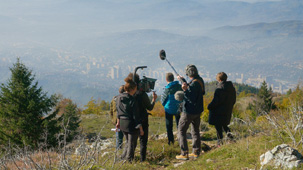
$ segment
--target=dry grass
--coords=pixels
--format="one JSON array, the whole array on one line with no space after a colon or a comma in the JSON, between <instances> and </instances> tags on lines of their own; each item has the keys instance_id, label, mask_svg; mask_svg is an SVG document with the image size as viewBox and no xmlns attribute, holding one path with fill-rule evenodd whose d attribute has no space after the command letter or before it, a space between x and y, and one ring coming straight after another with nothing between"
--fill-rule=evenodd
<instances>
[{"instance_id":1,"label":"dry grass","mask_svg":"<svg viewBox=\"0 0 303 170\"><path fill-rule=\"evenodd\" d=\"M74 141L73 144L66 145L64 141L61 141L63 147L54 149L41 149L31 150L27 148L8 147L1 155L0 164L0 169L175 169L174 165L182 162L175 159L175 155L180 154L180 149L177 142L173 145L167 145L167 139L156 140L152 138L149 140L147 154L147 162L139 163L139 146L137 147L134 162L131 164L119 159L121 155L121 150L115 150L115 143L103 149L98 145L87 146L82 154L76 155L74 149L82 144L90 145L84 137ZM256 122L250 122L246 120L244 122L238 121L231 126L232 131L235 135L236 143L225 140L224 145L219 148L213 147L211 151L205 153L195 160L190 160L181 165L176 169L260 169L259 156L282 142L289 144L295 144L295 149L302 148L302 128L298 129L303 121L300 116L303 115L302 110L294 109L287 112L283 112L282 116L277 113L262 116L258 118ZM114 132L110 132L110 122L106 120L102 116L97 118L92 118L101 122L93 124L99 127L96 130L97 135L95 139L97 143L103 141L104 137L100 134L112 134L110 136L114 136ZM162 134L166 132L164 118L150 117L150 136ZM216 143L215 136L215 131L213 127L203 123L202 142L212 146ZM93 122L88 118L83 123ZM189 149L192 143L189 139Z\"/></svg>"}]
</instances>

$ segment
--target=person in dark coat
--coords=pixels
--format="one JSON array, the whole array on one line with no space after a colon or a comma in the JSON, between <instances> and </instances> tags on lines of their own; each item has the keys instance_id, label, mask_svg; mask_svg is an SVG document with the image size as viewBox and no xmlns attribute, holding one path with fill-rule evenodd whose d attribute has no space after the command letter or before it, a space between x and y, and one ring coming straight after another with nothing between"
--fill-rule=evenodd
<instances>
[{"instance_id":1,"label":"person in dark coat","mask_svg":"<svg viewBox=\"0 0 303 170\"><path fill-rule=\"evenodd\" d=\"M179 110L181 102L176 100L174 96L177 91L182 91L181 85L180 85L178 81L174 81L174 75L171 73L166 73L166 80L168 84L166 85L163 93L161 97L161 102L164 107L165 112L166 126L167 133L168 139L168 143L169 145L174 143L173 126L173 116L175 116L175 118L177 129L180 117L180 110Z\"/></svg>"},{"instance_id":2,"label":"person in dark coat","mask_svg":"<svg viewBox=\"0 0 303 170\"><path fill-rule=\"evenodd\" d=\"M152 95L153 97L151 102L146 92L141 89L138 89L134 96L138 104L138 111L140 115L141 119L142 126L144 133L145 134L139 137L140 143L140 161L142 162L146 160L147 149L148 135L148 129L149 125L148 122L148 118L149 112L148 114L147 110L151 111L154 108L155 102L157 98L157 95L154 91ZM140 79L138 74L135 75L135 80L134 80L136 83L138 87L140 83ZM133 73L131 73L127 76L133 79Z\"/></svg>"},{"instance_id":3,"label":"person in dark coat","mask_svg":"<svg viewBox=\"0 0 303 170\"><path fill-rule=\"evenodd\" d=\"M227 134L228 138L233 138L232 134L230 133L231 131L228 126L230 123L232 112L233 107L236 101L236 91L231 81L227 81L227 77L226 73L222 72L221 72L217 74L216 79L218 81L216 90L215 91L213 99L209 105L208 104L209 116L209 124L214 125L215 125L216 131L217 131L218 145L219 147L223 142L222 143L223 136L223 129Z\"/></svg>"},{"instance_id":4,"label":"person in dark coat","mask_svg":"<svg viewBox=\"0 0 303 170\"><path fill-rule=\"evenodd\" d=\"M121 130L126 139L126 145L123 152L121 158L124 159L126 158L130 163L134 159L134 155L136 146L137 144L137 140L140 133L141 136L145 135L142 127L140 115L137 109L137 102L134 96L133 95L137 92L137 87L136 83L130 78L128 76L125 80L126 83L124 87L125 92L118 95L116 101L117 114L118 118L117 121L116 128Z\"/></svg>"},{"instance_id":5,"label":"person in dark coat","mask_svg":"<svg viewBox=\"0 0 303 170\"><path fill-rule=\"evenodd\" d=\"M181 87L182 87L184 94L183 104L181 117L179 121L178 134L179 139L179 143L181 150L181 154L176 156L176 159L183 160L188 160L190 156L192 158L197 158L200 154L201 150L200 127L201 115L204 110L203 101L203 96L205 93L205 88L203 79L199 76L198 71L195 65L189 64L185 70L186 74L190 79L190 83L183 82ZM189 154L189 152L186 135L188 129L191 124L192 144L192 153ZM178 76L178 79L184 81L184 77Z\"/></svg>"}]
</instances>

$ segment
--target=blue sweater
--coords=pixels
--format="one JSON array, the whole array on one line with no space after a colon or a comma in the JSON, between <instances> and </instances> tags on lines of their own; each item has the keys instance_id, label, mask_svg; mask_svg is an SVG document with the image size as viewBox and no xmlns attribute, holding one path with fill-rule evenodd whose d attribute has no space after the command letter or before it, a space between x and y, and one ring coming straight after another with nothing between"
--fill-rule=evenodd
<instances>
[{"instance_id":1,"label":"blue sweater","mask_svg":"<svg viewBox=\"0 0 303 170\"><path fill-rule=\"evenodd\" d=\"M178 81L172 81L174 82L170 82L166 87L165 85L165 89L161 97L161 102L164 107L166 113L171 114L178 114L178 109L180 105L180 102L176 100L175 101L174 94L178 91L182 91L181 85L180 85Z\"/></svg>"}]
</instances>

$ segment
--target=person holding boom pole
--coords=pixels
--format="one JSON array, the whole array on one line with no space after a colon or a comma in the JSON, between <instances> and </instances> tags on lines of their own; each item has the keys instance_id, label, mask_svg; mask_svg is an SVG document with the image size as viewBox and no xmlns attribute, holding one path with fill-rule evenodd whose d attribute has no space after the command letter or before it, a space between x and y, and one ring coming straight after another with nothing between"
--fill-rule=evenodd
<instances>
[{"instance_id":1,"label":"person holding boom pole","mask_svg":"<svg viewBox=\"0 0 303 170\"><path fill-rule=\"evenodd\" d=\"M198 71L195 65L187 65L185 70L186 74L190 79L189 85L183 81L182 87L184 94L184 100L183 111L179 123L178 133L179 135L179 143L181 150L181 154L176 156L176 159L183 160L188 160L189 157L196 158L200 155L201 151L200 129L201 114L204 110L203 103L203 96L205 93L205 88L203 79L199 76ZM189 154L188 144L187 143L186 133L190 124L192 128L191 132L192 138L192 153ZM179 76L177 78L181 81L183 77Z\"/></svg>"},{"instance_id":2,"label":"person holding boom pole","mask_svg":"<svg viewBox=\"0 0 303 170\"><path fill-rule=\"evenodd\" d=\"M199 130L201 118L200 120L201 113L204 111L203 100L203 96L205 93L205 88L203 79L199 76L198 71L195 65L187 65L185 71L186 75L190 78L190 82L188 84L183 77L179 75L170 63L166 58L166 54L164 50L161 50L159 54L161 60L166 60L171 67L178 76L178 78L182 83L182 88L183 92L179 91L175 93L175 99L179 101L183 102L183 109L179 123L178 131L179 143L181 150L181 154L176 156L176 159L183 160L187 160L191 157L196 158L200 155L201 149L200 130ZM193 149L191 154L188 153L188 146L186 137L186 133L188 129L191 123L192 130L191 132L193 140Z\"/></svg>"}]
</instances>

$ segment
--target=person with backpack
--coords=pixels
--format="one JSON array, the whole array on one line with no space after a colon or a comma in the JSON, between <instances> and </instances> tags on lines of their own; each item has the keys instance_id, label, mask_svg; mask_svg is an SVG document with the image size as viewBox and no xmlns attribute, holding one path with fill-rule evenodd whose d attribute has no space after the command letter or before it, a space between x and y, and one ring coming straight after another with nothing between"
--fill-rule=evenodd
<instances>
[{"instance_id":1,"label":"person with backpack","mask_svg":"<svg viewBox=\"0 0 303 170\"><path fill-rule=\"evenodd\" d=\"M227 77L226 73L222 72L221 72L217 74L216 79L218 81L216 90L215 90L213 99L209 105L208 104L209 116L209 124L214 125L216 129L217 133L217 140L218 138L217 145L219 146L223 144L223 130L227 133L227 137L231 139L233 139L233 137L231 133L231 131L228 126L230 123L232 112L233 107L236 101L236 91L231 81L227 81Z\"/></svg>"},{"instance_id":2,"label":"person with backpack","mask_svg":"<svg viewBox=\"0 0 303 170\"><path fill-rule=\"evenodd\" d=\"M143 135L139 137L140 143L140 161L142 162L146 160L147 149L149 125L148 120L149 112L148 114L147 110L151 111L154 108L155 102L157 98L157 94L154 92L153 91L152 97L153 97L151 102L146 92L141 89L139 89L140 83L140 79L138 74L134 74L136 75L134 77L132 72L128 76L128 77L133 79L133 76L135 80L134 80L137 85L138 90L137 91L134 95L134 96L138 103L138 112L140 113L143 131L144 131L144 135Z\"/></svg>"},{"instance_id":3,"label":"person with backpack","mask_svg":"<svg viewBox=\"0 0 303 170\"><path fill-rule=\"evenodd\" d=\"M117 96L114 96L110 104L110 112L111 120L114 126L116 126L117 122L117 113L116 102ZM116 149L122 149L123 139L123 132L119 129L117 129L116 134ZM121 85L119 89L119 92L120 94L124 92L124 85Z\"/></svg>"},{"instance_id":4,"label":"person with backpack","mask_svg":"<svg viewBox=\"0 0 303 170\"><path fill-rule=\"evenodd\" d=\"M124 87L125 92L118 95L116 101L117 113L118 117L117 121L116 128L121 130L126 140L126 144L124 148L123 153L121 157L123 159L127 159L131 163L134 158L135 150L137 143L138 135L143 136L144 134L141 121L140 114L138 110L137 102L134 96L137 90L137 86L136 83L130 78L128 77L124 79L126 83Z\"/></svg>"},{"instance_id":5,"label":"person with backpack","mask_svg":"<svg viewBox=\"0 0 303 170\"><path fill-rule=\"evenodd\" d=\"M201 150L200 129L199 131L201 118L200 119L201 114L204 110L203 101L203 96L205 93L205 88L203 79L199 76L198 71L195 65L187 65L185 71L186 75L190 78L190 83L184 82L182 83L182 87L184 94L183 101L184 99L183 106L183 110L179 122L178 133L179 139L179 143L181 150L181 154L176 156L176 159L181 160L188 160L189 157L196 158L200 155ZM190 124L192 129L191 131L192 139L192 153L189 154L189 152L186 135L186 134ZM186 80L182 77L178 75L178 80L182 81Z\"/></svg>"},{"instance_id":6,"label":"person with backpack","mask_svg":"<svg viewBox=\"0 0 303 170\"><path fill-rule=\"evenodd\" d=\"M176 100L174 97L174 94L178 91L182 91L181 85L180 85L178 81L174 81L174 75L171 73L166 73L166 80L168 84L166 85L163 93L161 97L161 102L164 107L165 112L166 126L167 133L168 139L168 144L174 144L173 127L173 116L175 116L176 125L178 129L178 127L180 116L180 110L179 110L181 102Z\"/></svg>"}]
</instances>

